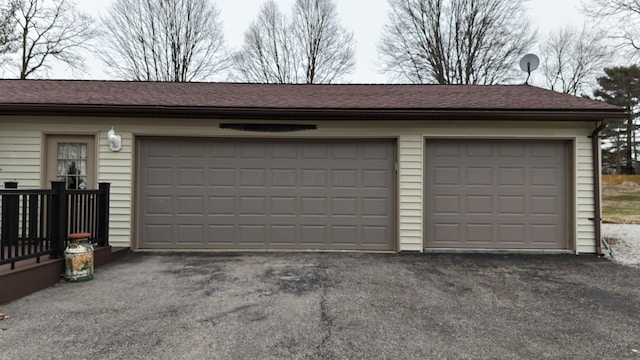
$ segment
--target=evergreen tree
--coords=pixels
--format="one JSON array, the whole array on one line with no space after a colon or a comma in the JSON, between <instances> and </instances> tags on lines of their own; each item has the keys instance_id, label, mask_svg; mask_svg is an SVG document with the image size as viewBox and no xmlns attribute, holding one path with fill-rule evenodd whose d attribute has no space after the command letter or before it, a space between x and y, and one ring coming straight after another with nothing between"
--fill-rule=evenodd
<instances>
[{"instance_id":1,"label":"evergreen tree","mask_svg":"<svg viewBox=\"0 0 640 360\"><path fill-rule=\"evenodd\" d=\"M628 119L620 121L611 122L608 130L605 134L609 136L610 143L609 150L610 154L605 154L604 159L608 159L615 160L615 166L618 174L634 174L635 170L634 166L636 158L635 132L637 127L634 123L634 119L638 116L640 101L640 67L635 65L627 67L604 68L606 75L597 79L600 88L593 92L595 96L608 103L626 108L629 113Z\"/></svg>"}]
</instances>

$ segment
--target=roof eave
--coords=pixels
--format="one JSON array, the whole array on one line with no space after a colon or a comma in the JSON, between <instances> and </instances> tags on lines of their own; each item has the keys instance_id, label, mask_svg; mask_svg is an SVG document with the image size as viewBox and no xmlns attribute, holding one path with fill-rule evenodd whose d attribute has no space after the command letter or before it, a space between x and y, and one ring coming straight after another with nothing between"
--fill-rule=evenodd
<instances>
[{"instance_id":1,"label":"roof eave","mask_svg":"<svg viewBox=\"0 0 640 360\"><path fill-rule=\"evenodd\" d=\"M586 121L606 119L625 119L629 115L624 111L614 109L610 110L570 109L416 109L396 109L390 108L382 109L370 108L366 109L354 108L264 108L242 107L194 107L186 106L108 105L56 104L0 104L0 114L8 115L87 116L103 116L150 117L189 117L269 119L277 118L282 119L301 118L328 119L381 120L436 120L440 119L473 120L547 120Z\"/></svg>"}]
</instances>

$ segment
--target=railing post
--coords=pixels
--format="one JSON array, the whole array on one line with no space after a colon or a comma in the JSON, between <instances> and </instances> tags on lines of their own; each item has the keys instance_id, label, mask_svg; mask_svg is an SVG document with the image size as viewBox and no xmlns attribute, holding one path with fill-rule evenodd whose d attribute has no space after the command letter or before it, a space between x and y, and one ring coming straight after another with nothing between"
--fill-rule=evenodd
<instances>
[{"instance_id":1,"label":"railing post","mask_svg":"<svg viewBox=\"0 0 640 360\"><path fill-rule=\"evenodd\" d=\"M109 246L109 226L110 192L110 183L99 183L100 196L99 203L98 219L99 239L101 239L101 246Z\"/></svg>"},{"instance_id":2,"label":"railing post","mask_svg":"<svg viewBox=\"0 0 640 360\"><path fill-rule=\"evenodd\" d=\"M18 249L19 213L19 195L5 195L2 199L2 227L0 235L1 237L0 252L6 247L8 252L7 259L17 255ZM7 181L5 184L5 189L17 189L18 182Z\"/></svg>"},{"instance_id":3,"label":"railing post","mask_svg":"<svg viewBox=\"0 0 640 360\"><path fill-rule=\"evenodd\" d=\"M28 195L28 234L22 235L31 240L34 240L38 238L38 227L39 205L39 197L36 195ZM25 211L25 209L22 210Z\"/></svg>"},{"instance_id":4,"label":"railing post","mask_svg":"<svg viewBox=\"0 0 640 360\"><path fill-rule=\"evenodd\" d=\"M65 242L67 236L68 216L68 199L64 181L51 181L52 187L55 193L52 197L52 207L51 220L52 228L51 239L52 255L56 258L61 258L64 256Z\"/></svg>"}]
</instances>

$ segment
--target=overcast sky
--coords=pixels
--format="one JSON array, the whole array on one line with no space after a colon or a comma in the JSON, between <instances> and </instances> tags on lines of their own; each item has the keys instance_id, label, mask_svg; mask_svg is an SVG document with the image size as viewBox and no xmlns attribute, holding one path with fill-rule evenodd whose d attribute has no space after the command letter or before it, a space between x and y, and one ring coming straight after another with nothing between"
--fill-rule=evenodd
<instances>
[{"instance_id":1,"label":"overcast sky","mask_svg":"<svg viewBox=\"0 0 640 360\"><path fill-rule=\"evenodd\" d=\"M387 76L378 72L376 64L377 60L377 47L383 26L386 22L388 9L387 0L336 0L341 23L346 27L354 31L357 43L356 52L357 63L355 72L345 80L355 83L382 83L387 82ZM541 35L569 24L578 26L582 25L584 19L579 10L581 0L532 0L527 3L528 12L533 24ZM264 0L216 0L225 31L225 41L230 50L238 49L242 44L244 32L256 16ZM104 72L102 63L94 57L88 57L89 73L85 75L73 75L67 72L57 71L49 75L56 78L63 78L78 77L96 79L108 79L109 75ZM97 18L107 13L112 0L82 0L77 1L79 9L88 13ZM288 12L294 0L276 0L282 10Z\"/></svg>"}]
</instances>

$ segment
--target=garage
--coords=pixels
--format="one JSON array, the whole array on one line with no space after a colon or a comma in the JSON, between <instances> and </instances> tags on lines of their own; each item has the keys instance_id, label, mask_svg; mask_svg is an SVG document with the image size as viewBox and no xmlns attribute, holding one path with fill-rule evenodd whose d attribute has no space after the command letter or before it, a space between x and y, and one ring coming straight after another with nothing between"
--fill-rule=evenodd
<instances>
[{"instance_id":1,"label":"garage","mask_svg":"<svg viewBox=\"0 0 640 360\"><path fill-rule=\"evenodd\" d=\"M574 245L569 244L569 145L569 141L426 139L425 154L425 249L457 248L472 249L566 249Z\"/></svg>"},{"instance_id":2,"label":"garage","mask_svg":"<svg viewBox=\"0 0 640 360\"><path fill-rule=\"evenodd\" d=\"M395 210L395 186L396 139L356 140L317 140L190 138L160 137L141 137L137 139L138 157L138 247L142 249L313 250L346 250L391 251L396 249Z\"/></svg>"}]
</instances>

